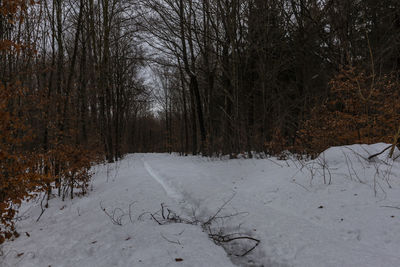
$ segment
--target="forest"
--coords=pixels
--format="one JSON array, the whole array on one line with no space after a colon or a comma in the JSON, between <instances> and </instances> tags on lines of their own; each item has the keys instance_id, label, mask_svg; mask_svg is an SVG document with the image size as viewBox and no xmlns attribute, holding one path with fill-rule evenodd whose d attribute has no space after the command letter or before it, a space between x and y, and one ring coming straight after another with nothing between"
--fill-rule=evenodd
<instances>
[{"instance_id":1,"label":"forest","mask_svg":"<svg viewBox=\"0 0 400 267\"><path fill-rule=\"evenodd\" d=\"M284 158L287 152L314 157L329 147L357 143L370 144L380 142L393 144L392 151L400 139L400 2L396 0L379 1L374 0L0 0L0 243L19 235L14 226L18 208L22 202L44 195L45 207L51 197L70 198L88 193L92 165L101 162L115 163L131 152L177 152L183 155L199 155L213 157L225 155L235 159L240 153L249 158L259 152Z\"/></svg>"}]
</instances>

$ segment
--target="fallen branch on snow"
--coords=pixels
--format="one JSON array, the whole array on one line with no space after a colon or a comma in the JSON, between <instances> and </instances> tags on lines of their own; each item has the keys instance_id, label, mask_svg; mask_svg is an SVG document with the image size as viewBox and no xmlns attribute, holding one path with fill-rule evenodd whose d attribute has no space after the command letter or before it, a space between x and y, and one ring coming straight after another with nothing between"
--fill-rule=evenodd
<instances>
[{"instance_id":1,"label":"fallen branch on snow","mask_svg":"<svg viewBox=\"0 0 400 267\"><path fill-rule=\"evenodd\" d=\"M155 213L150 213L151 218L155 221L160 225L164 225L172 223L180 223L194 225L200 225L202 228L214 242L216 244L222 246L227 243L238 241L246 241L244 240L255 242L255 244L247 247L243 253L237 253L233 252L228 254L239 257L243 257L247 255L255 249L262 241L251 236L247 235L243 233L238 233L224 234L224 232L221 228L216 231L213 231L212 226L216 221L234 217L240 215L248 213L244 212L238 212L238 213L220 216L219 215L226 205L234 198L235 194L222 204L213 215L209 217L206 221L202 222L196 218L192 219L184 218L177 214L162 203L161 205L161 209ZM171 241L163 236L161 236L169 242L177 244L175 241ZM226 247L223 248L227 249Z\"/></svg>"}]
</instances>

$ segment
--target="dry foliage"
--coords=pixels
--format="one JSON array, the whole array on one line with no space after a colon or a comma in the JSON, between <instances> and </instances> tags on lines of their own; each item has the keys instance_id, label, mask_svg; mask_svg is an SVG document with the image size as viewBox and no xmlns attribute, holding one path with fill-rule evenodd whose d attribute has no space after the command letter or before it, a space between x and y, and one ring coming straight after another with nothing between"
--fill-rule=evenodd
<instances>
[{"instance_id":1,"label":"dry foliage","mask_svg":"<svg viewBox=\"0 0 400 267\"><path fill-rule=\"evenodd\" d=\"M387 74L377 78L375 74L370 75L353 67L349 67L342 69L338 75L330 82L330 97L320 105L313 108L310 118L304 123L299 133L300 138L298 139L296 148L302 152L314 154L322 151L331 146L359 143L367 143L386 142L391 143L400 123L400 85L398 79L398 73Z\"/></svg>"},{"instance_id":2,"label":"dry foliage","mask_svg":"<svg viewBox=\"0 0 400 267\"><path fill-rule=\"evenodd\" d=\"M23 85L19 80L19 73L12 73L10 77L6 77L7 81L0 79L0 245L7 239L19 236L15 229L14 220L19 207L24 201L28 201L36 196L41 192L46 192L50 198L53 188L57 188L60 196L65 197L69 191L71 199L74 195L74 188L78 189L80 194L86 194L91 175L90 170L92 163L98 160L97 156L89 147L77 144L74 138L75 134L74 127L77 123L71 118L68 130L61 130L59 126L62 117L56 114L58 104L64 102L62 96L54 96L50 101L45 88L30 88ZM0 2L0 16L8 19L7 23L11 24L22 20L29 4L34 4L34 1L13 1L9 0ZM10 57L19 53L31 53L32 51L13 41L2 39L0 43L0 54ZM47 137L43 140L43 132L45 128Z\"/></svg>"},{"instance_id":3,"label":"dry foliage","mask_svg":"<svg viewBox=\"0 0 400 267\"><path fill-rule=\"evenodd\" d=\"M32 109L31 104L37 102L32 100L33 96L27 96L17 83L12 86L7 86L0 84L0 198L0 244L6 239L17 235L13 220L21 203L35 197L39 192L44 191L50 195L54 187L58 188L60 196L64 199L68 191L71 198L74 198L74 188L79 189L79 194L86 194L91 176L90 168L93 162L98 160L93 153L84 147L71 142L55 143L52 148L45 151L41 148L41 144L37 142L36 133L32 125ZM36 112L40 113L40 106Z\"/></svg>"},{"instance_id":4,"label":"dry foliage","mask_svg":"<svg viewBox=\"0 0 400 267\"><path fill-rule=\"evenodd\" d=\"M21 96L21 92L11 87L6 87L0 84L0 154L0 222L3 226L0 229L0 244L6 238L10 238L15 232L13 224L13 219L16 213L16 209L24 199L29 197L36 188L41 177L34 171L35 167L35 162L34 155L30 152L24 149L24 145L29 141L30 131L23 119L13 107L16 98Z\"/></svg>"}]
</instances>

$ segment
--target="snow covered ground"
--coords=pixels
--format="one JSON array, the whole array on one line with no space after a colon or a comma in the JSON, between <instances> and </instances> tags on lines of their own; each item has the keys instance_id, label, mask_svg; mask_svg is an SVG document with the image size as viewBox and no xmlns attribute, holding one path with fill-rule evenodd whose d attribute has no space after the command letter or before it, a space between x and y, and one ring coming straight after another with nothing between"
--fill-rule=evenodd
<instances>
[{"instance_id":1,"label":"snow covered ground","mask_svg":"<svg viewBox=\"0 0 400 267\"><path fill-rule=\"evenodd\" d=\"M230 160L163 154L137 154L129 155L119 163L95 167L96 174L93 181L93 189L88 196L63 202L58 199L51 199L50 207L36 223L41 210L40 203L28 203L22 207L17 228L21 234L21 238L7 242L0 247L0 266L235 266L400 266L400 159L394 161L387 159L388 151L369 161L368 156L383 150L387 144L374 144L330 148L313 161L299 160L292 156L285 160L275 158ZM248 252L256 242L247 238L225 243L223 247L217 245L207 236L211 233L218 236L234 234L230 237L251 237L262 242L244 257L236 256ZM193 223L174 223L167 218L169 209L171 218ZM160 210L162 202L164 209L165 220Z\"/></svg>"}]
</instances>

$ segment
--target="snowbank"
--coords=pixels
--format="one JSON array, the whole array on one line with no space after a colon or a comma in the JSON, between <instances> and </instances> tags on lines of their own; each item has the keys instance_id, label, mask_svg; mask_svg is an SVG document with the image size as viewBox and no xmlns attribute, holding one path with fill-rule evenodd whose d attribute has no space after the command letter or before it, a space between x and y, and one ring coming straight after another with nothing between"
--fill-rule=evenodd
<instances>
[{"instance_id":1,"label":"snowbank","mask_svg":"<svg viewBox=\"0 0 400 267\"><path fill-rule=\"evenodd\" d=\"M325 161L328 165L337 165L346 164L350 161L355 162L362 160L366 161L369 160L369 157L384 151L383 153L371 159L373 162L377 159L387 162L391 160L389 157L390 149L386 149L391 146L391 144L383 143L379 143L375 144L368 145L364 144L357 144L345 146L332 147L323 152L319 155L317 159L321 161ZM392 158L395 159L400 156L400 151L396 146Z\"/></svg>"}]
</instances>

